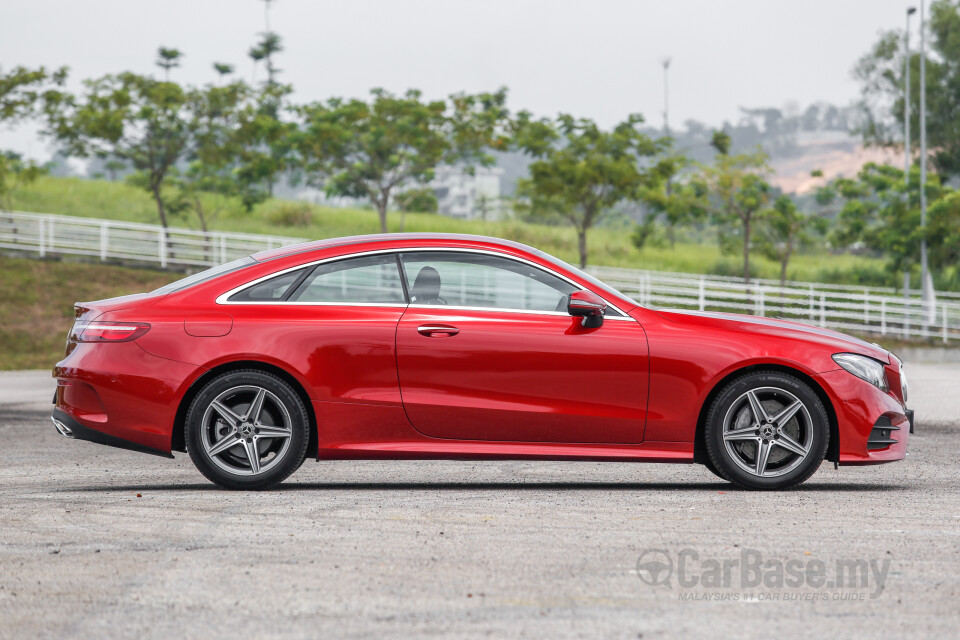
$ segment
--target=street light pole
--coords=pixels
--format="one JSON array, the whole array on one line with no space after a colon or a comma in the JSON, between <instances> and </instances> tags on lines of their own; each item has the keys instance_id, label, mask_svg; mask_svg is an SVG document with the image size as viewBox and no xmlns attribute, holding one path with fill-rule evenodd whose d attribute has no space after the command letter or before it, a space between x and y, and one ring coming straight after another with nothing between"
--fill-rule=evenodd
<instances>
[{"instance_id":1,"label":"street light pole","mask_svg":"<svg viewBox=\"0 0 960 640\"><path fill-rule=\"evenodd\" d=\"M905 176L905 184L909 184L909 176L911 165L910 123L911 117L911 102L910 67L911 67L909 39L910 31L910 16L917 11L915 7L909 7L906 11L906 29L904 38L905 54L905 66L904 99L905 104L904 117Z\"/></svg>"},{"instance_id":2,"label":"street light pole","mask_svg":"<svg viewBox=\"0 0 960 640\"><path fill-rule=\"evenodd\" d=\"M923 300L925 308L925 320L929 323L931 314L934 312L932 284L928 269L927 245L925 236L927 205L925 189L926 184L927 162L926 138L925 59L926 55L925 46L925 1L921 0L920 5L920 96L919 102L920 114L920 196L921 218L921 285Z\"/></svg>"}]
</instances>

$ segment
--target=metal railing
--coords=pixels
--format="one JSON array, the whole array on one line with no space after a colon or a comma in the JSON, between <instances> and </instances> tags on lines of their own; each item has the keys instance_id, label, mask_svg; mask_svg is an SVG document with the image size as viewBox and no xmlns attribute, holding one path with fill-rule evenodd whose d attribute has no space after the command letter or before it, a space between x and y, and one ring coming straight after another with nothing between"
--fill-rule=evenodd
<instances>
[{"instance_id":1,"label":"metal railing","mask_svg":"<svg viewBox=\"0 0 960 640\"><path fill-rule=\"evenodd\" d=\"M0 248L37 253L42 257L48 255L76 255L93 257L103 261L147 262L164 268L179 267L209 267L265 250L302 242L306 239L288 237L214 231L207 232L178 228L166 228L154 225L61 215L14 212L0 214Z\"/></svg>"},{"instance_id":2,"label":"metal railing","mask_svg":"<svg viewBox=\"0 0 960 640\"><path fill-rule=\"evenodd\" d=\"M838 330L895 337L937 339L945 343L951 340L960 340L960 302L941 298L933 305L925 304L920 298L889 295L864 287L793 282L781 287L779 281L759 280L747 284L727 278L689 274L597 267L591 267L589 271L612 286L633 297L641 304L653 308L673 308L736 313L781 318Z\"/></svg>"},{"instance_id":3,"label":"metal railing","mask_svg":"<svg viewBox=\"0 0 960 640\"><path fill-rule=\"evenodd\" d=\"M927 305L910 290L908 296L896 295L895 289L831 284L790 282L781 287L779 281L756 280L747 285L737 278L592 266L591 273L651 308L674 308L741 313L782 318L835 329L911 339L960 340L960 294L939 292L936 306ZM260 251L305 242L300 238L213 231L209 232L72 216L14 212L0 214L0 248L46 255L80 255L107 261L150 263L165 268L190 268L215 266Z\"/></svg>"}]
</instances>

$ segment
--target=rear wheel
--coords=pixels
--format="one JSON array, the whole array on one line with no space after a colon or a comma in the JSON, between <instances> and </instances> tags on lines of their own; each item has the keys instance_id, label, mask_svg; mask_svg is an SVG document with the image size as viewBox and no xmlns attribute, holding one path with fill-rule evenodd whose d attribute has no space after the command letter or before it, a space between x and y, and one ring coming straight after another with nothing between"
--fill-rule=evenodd
<instances>
[{"instance_id":1,"label":"rear wheel","mask_svg":"<svg viewBox=\"0 0 960 640\"><path fill-rule=\"evenodd\" d=\"M185 439L190 456L197 468L209 479L217 484L230 489L264 489L280 483L296 470L304 460L309 437L309 422L303 402L290 385L275 375L255 370L240 370L221 375L207 383L197 395L188 411L185 422Z\"/></svg>"},{"instance_id":2,"label":"rear wheel","mask_svg":"<svg viewBox=\"0 0 960 640\"><path fill-rule=\"evenodd\" d=\"M705 428L705 437L709 458L718 475L744 488L757 489L784 489L801 483L814 473L824 458L829 441L829 424L825 408L817 395L808 385L791 375L778 372L754 372L733 381L717 396L708 413Z\"/></svg>"}]
</instances>

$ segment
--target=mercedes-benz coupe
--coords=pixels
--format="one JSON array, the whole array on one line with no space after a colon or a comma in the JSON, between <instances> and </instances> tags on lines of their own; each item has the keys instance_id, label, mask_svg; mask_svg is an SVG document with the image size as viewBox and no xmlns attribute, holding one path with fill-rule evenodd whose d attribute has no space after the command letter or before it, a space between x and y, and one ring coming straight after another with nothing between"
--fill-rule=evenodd
<instances>
[{"instance_id":1,"label":"mercedes-benz coupe","mask_svg":"<svg viewBox=\"0 0 960 640\"><path fill-rule=\"evenodd\" d=\"M826 459L840 465L876 464L904 459L913 420L902 363L885 349L849 336L799 323L742 315L648 309L584 272L529 246L494 238L441 234L393 234L324 240L263 252L198 273L148 293L76 305L65 358L54 367L57 388L52 420L62 435L168 457L183 450L210 481L233 489L264 489L287 479L306 459L527 459L701 463L722 478L748 489L783 489L805 481Z\"/></svg>"}]
</instances>

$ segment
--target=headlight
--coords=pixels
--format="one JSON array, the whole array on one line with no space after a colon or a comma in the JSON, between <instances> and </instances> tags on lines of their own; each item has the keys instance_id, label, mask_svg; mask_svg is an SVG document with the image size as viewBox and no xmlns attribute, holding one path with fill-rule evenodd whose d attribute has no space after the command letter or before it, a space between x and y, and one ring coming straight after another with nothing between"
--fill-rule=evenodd
<instances>
[{"instance_id":1,"label":"headlight","mask_svg":"<svg viewBox=\"0 0 960 640\"><path fill-rule=\"evenodd\" d=\"M905 372L901 365L900 372L900 376L902 396L903 402L906 407L908 397L908 384Z\"/></svg>"},{"instance_id":2,"label":"headlight","mask_svg":"<svg viewBox=\"0 0 960 640\"><path fill-rule=\"evenodd\" d=\"M832 355L834 361L845 370L854 375L872 384L884 392L890 391L886 376L884 366L879 362L868 357L854 354L844 353Z\"/></svg>"}]
</instances>

